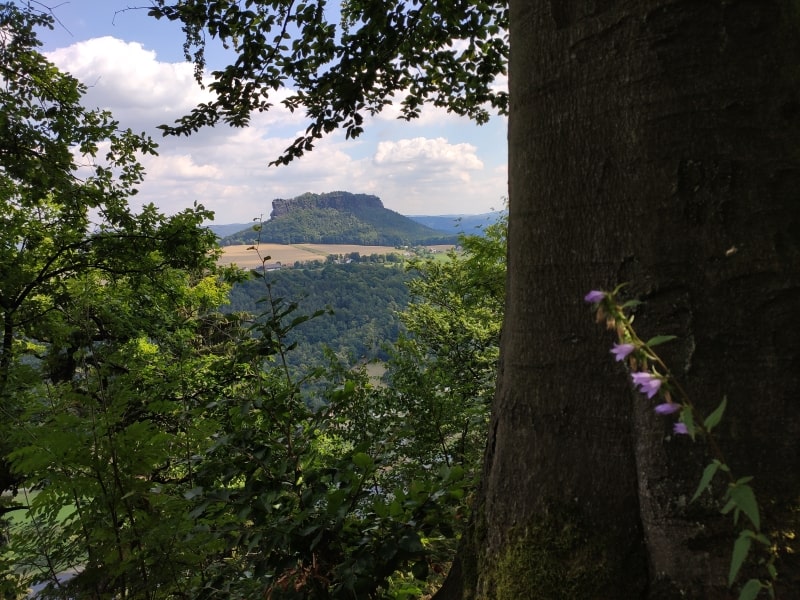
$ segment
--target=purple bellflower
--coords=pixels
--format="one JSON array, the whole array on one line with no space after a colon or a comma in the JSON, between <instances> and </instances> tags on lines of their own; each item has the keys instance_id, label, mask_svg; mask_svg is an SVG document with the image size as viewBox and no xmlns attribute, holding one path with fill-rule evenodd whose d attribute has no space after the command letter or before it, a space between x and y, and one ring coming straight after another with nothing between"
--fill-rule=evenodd
<instances>
[{"instance_id":1,"label":"purple bellflower","mask_svg":"<svg viewBox=\"0 0 800 600\"><path fill-rule=\"evenodd\" d=\"M605 298L605 293L601 291L597 290L592 290L583 298L588 303L597 303L601 301Z\"/></svg>"},{"instance_id":2,"label":"purple bellflower","mask_svg":"<svg viewBox=\"0 0 800 600\"><path fill-rule=\"evenodd\" d=\"M673 433L683 435L688 435L688 429L685 423L681 422L676 422L673 427Z\"/></svg>"},{"instance_id":3,"label":"purple bellflower","mask_svg":"<svg viewBox=\"0 0 800 600\"><path fill-rule=\"evenodd\" d=\"M636 372L631 374L632 381L635 386L650 399L657 393L663 381L657 376L649 372Z\"/></svg>"},{"instance_id":4,"label":"purple bellflower","mask_svg":"<svg viewBox=\"0 0 800 600\"><path fill-rule=\"evenodd\" d=\"M635 350L635 345L630 343L626 343L620 344L615 343L613 347L610 352L615 355L615 360L620 361L624 360L629 354Z\"/></svg>"},{"instance_id":5,"label":"purple bellflower","mask_svg":"<svg viewBox=\"0 0 800 600\"><path fill-rule=\"evenodd\" d=\"M654 409L657 414L662 415L667 415L675 413L681 409L681 405L677 403L670 402L666 403L658 404Z\"/></svg>"}]
</instances>

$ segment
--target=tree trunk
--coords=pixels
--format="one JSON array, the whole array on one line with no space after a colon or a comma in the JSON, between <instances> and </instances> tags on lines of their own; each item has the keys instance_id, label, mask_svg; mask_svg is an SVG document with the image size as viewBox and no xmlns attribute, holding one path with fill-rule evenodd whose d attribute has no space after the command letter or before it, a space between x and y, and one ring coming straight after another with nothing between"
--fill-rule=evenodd
<instances>
[{"instance_id":1,"label":"tree trunk","mask_svg":"<svg viewBox=\"0 0 800 600\"><path fill-rule=\"evenodd\" d=\"M726 395L729 407L718 429L720 444L736 476L752 475L766 526L781 549L793 542L775 532L796 530L800 479L800 352L800 72L800 10L793 1L511 0L509 278L500 367L481 490L472 526L451 576L437 598L657 599L737 597L725 584L736 531L729 516L719 516L722 478L700 502L688 502L710 457L705 442L671 434L671 420L653 415L653 402L631 391L625 371L608 352L613 336L594 323L582 298L588 290L629 282L628 294L643 301L636 322L640 335L675 334L680 340L663 347L666 360L701 411L708 415ZM798 563L785 554L778 566L780 590L798 589Z\"/></svg>"}]
</instances>

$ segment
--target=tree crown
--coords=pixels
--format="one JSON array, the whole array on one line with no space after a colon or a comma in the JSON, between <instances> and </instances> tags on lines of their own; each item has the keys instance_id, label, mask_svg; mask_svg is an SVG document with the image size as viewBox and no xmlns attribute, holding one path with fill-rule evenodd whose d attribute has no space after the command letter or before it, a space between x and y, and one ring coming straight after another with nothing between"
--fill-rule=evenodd
<instances>
[{"instance_id":1,"label":"tree crown","mask_svg":"<svg viewBox=\"0 0 800 600\"><path fill-rule=\"evenodd\" d=\"M400 102L402 119L418 118L423 103L429 102L484 124L493 109L505 114L509 95L495 86L496 78L505 73L508 56L506 29L508 12L505 1L429 0L342 0L339 11L331 10L327 0L248 0L244 3L227 0L194 0L175 2L156 0L149 15L180 22L185 35L184 51L187 59L194 62L197 81L202 82L208 38L217 40L236 57L224 69L213 71L209 87L218 97L213 101L201 104L173 125L160 126L165 134L186 135L221 121L234 126L247 126L253 113L268 111L273 105L275 92L283 89L291 91L281 102L292 111L304 108L310 123L305 131L272 164L285 164L311 150L316 140L341 127L349 139L363 133L364 115L375 115L394 101Z\"/></svg>"}]
</instances>

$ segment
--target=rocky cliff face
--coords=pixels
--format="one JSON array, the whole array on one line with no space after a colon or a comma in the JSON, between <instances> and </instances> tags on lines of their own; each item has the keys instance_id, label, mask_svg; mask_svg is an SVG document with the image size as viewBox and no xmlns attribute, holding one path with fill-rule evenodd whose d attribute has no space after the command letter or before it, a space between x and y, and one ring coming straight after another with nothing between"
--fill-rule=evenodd
<instances>
[{"instance_id":1,"label":"rocky cliff face","mask_svg":"<svg viewBox=\"0 0 800 600\"><path fill-rule=\"evenodd\" d=\"M384 208L382 202L379 197L367 194L356 194L341 191L319 194L307 193L292 199L274 199L272 205L271 220L298 209L319 208L332 208L340 210L345 210L360 207Z\"/></svg>"}]
</instances>

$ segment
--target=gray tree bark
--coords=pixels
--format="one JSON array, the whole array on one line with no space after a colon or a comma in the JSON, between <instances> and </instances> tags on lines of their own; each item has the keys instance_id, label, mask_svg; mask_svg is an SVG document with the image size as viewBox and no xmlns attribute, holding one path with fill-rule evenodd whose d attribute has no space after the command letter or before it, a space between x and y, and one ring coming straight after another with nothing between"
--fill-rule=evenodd
<instances>
[{"instance_id":1,"label":"gray tree bark","mask_svg":"<svg viewBox=\"0 0 800 600\"><path fill-rule=\"evenodd\" d=\"M666 360L702 412L710 413L726 395L729 408L719 428L720 444L737 476L751 475L768 530L780 547L778 598L800 589L797 556L782 551L795 543L781 533L796 530L800 479L800 343L800 28L800 9L792 1L511 0L509 276L500 370L481 489L472 526L450 578L436 598L736 598L725 582L736 530L711 496L689 503L709 456L705 443L670 434L672 420L653 415L653 402L630 390L625 371L608 353L613 337L594 323L582 297L590 289L630 282L629 295L645 302L636 314L640 335L675 334L680 340L663 347ZM719 499L725 483L719 478L712 490Z\"/></svg>"}]
</instances>

